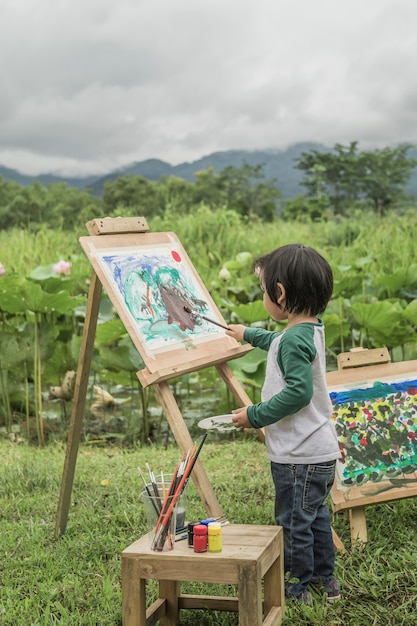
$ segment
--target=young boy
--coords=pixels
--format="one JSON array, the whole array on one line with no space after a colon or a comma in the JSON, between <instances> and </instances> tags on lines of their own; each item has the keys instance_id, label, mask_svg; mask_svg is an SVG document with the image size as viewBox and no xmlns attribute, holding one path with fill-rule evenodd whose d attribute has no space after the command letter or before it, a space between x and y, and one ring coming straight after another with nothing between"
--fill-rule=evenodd
<instances>
[{"instance_id":1,"label":"young boy","mask_svg":"<svg viewBox=\"0 0 417 626\"><path fill-rule=\"evenodd\" d=\"M304 245L288 244L255 261L255 271L259 275L265 309L275 321L288 320L286 328L281 333L231 324L226 334L268 351L265 379L260 403L233 410L235 427L265 428L266 447L275 488L275 520L284 530L284 564L286 575L286 596L296 598L301 602L312 602L309 586L327 594L329 602L340 597L340 585L334 576L334 552L330 516L325 500L334 482L336 460L340 455L336 432L331 418L332 408L326 383L324 326L318 315L324 311L332 294L333 278L330 266L318 252Z\"/></svg>"}]
</instances>

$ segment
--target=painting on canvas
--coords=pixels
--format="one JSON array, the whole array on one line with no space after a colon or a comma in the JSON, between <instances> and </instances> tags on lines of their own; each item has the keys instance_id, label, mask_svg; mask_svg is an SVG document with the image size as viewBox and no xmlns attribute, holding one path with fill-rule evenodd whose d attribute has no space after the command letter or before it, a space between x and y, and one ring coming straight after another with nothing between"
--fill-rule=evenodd
<instances>
[{"instance_id":1,"label":"painting on canvas","mask_svg":"<svg viewBox=\"0 0 417 626\"><path fill-rule=\"evenodd\" d=\"M337 481L339 489L349 490L350 488L373 484L373 491L378 492L378 483L382 483L379 488L386 490L409 485L417 482L417 379L408 380L375 381L367 385L330 392L333 408L333 414L342 455L342 462L338 463Z\"/></svg>"},{"instance_id":2,"label":"painting on canvas","mask_svg":"<svg viewBox=\"0 0 417 626\"><path fill-rule=\"evenodd\" d=\"M219 329L197 315L202 314L218 320L218 315L180 245L174 242L145 246L115 249L101 249L96 252L96 258L121 305L128 313L134 330L147 353L158 353L174 349L180 345L190 349L194 344L212 339L214 335L219 335Z\"/></svg>"}]
</instances>

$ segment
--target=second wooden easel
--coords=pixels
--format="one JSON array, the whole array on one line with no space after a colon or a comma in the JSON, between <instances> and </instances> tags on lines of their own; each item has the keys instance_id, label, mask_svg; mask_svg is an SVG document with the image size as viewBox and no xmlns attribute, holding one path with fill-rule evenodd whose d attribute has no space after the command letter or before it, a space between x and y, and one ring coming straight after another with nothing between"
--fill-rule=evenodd
<instances>
[{"instance_id":1,"label":"second wooden easel","mask_svg":"<svg viewBox=\"0 0 417 626\"><path fill-rule=\"evenodd\" d=\"M327 373L327 382L330 390L339 386L346 386L354 389L357 384L368 386L365 381L377 381L401 379L406 380L417 378L417 361L407 361L390 363L390 356L386 347L380 349L357 349L338 355L338 370ZM332 505L335 512L347 511L349 517L351 541L367 542L366 506L373 505L393 500L417 496L417 480L405 481L397 486L393 485L390 481L380 481L376 487L369 483L363 486L354 486L347 489L338 484L336 480L331 493ZM339 548L344 545L336 538L335 543L339 542Z\"/></svg>"}]
</instances>

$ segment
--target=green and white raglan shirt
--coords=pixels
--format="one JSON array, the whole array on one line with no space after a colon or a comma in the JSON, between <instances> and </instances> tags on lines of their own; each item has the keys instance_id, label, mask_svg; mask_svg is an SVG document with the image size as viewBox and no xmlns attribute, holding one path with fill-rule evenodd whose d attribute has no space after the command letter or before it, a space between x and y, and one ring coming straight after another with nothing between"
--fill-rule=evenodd
<instances>
[{"instance_id":1,"label":"green and white raglan shirt","mask_svg":"<svg viewBox=\"0 0 417 626\"><path fill-rule=\"evenodd\" d=\"M245 329L244 340L255 346L268 351L265 379L260 403L248 407L247 412L248 418L254 428L265 427L265 435L268 459L277 463L313 464L332 460L341 457L335 427L331 418L332 408L326 381L324 328L320 319L318 324L307 322L294 325L280 333L273 332L262 329L249 328Z\"/></svg>"}]
</instances>

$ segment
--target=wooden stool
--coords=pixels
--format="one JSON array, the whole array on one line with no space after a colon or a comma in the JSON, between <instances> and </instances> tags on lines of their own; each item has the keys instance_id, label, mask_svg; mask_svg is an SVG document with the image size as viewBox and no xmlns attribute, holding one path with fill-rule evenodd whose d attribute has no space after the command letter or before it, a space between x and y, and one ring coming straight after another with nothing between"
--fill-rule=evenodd
<instances>
[{"instance_id":1,"label":"wooden stool","mask_svg":"<svg viewBox=\"0 0 417 626\"><path fill-rule=\"evenodd\" d=\"M174 550L166 552L155 552L150 549L148 536L143 537L124 550L122 554L122 613L124 626L153 626L159 619L162 626L178 626L180 609L208 609L239 612L239 626L278 626L282 621L284 609L283 536L283 530L280 526L250 525L228 525L223 528L223 547L221 553L195 553L186 540L176 542ZM207 596L180 594L180 581L189 581L238 585L238 597ZM159 580L159 598L146 610L146 578ZM262 579L264 579L264 598L262 601Z\"/></svg>"}]
</instances>

